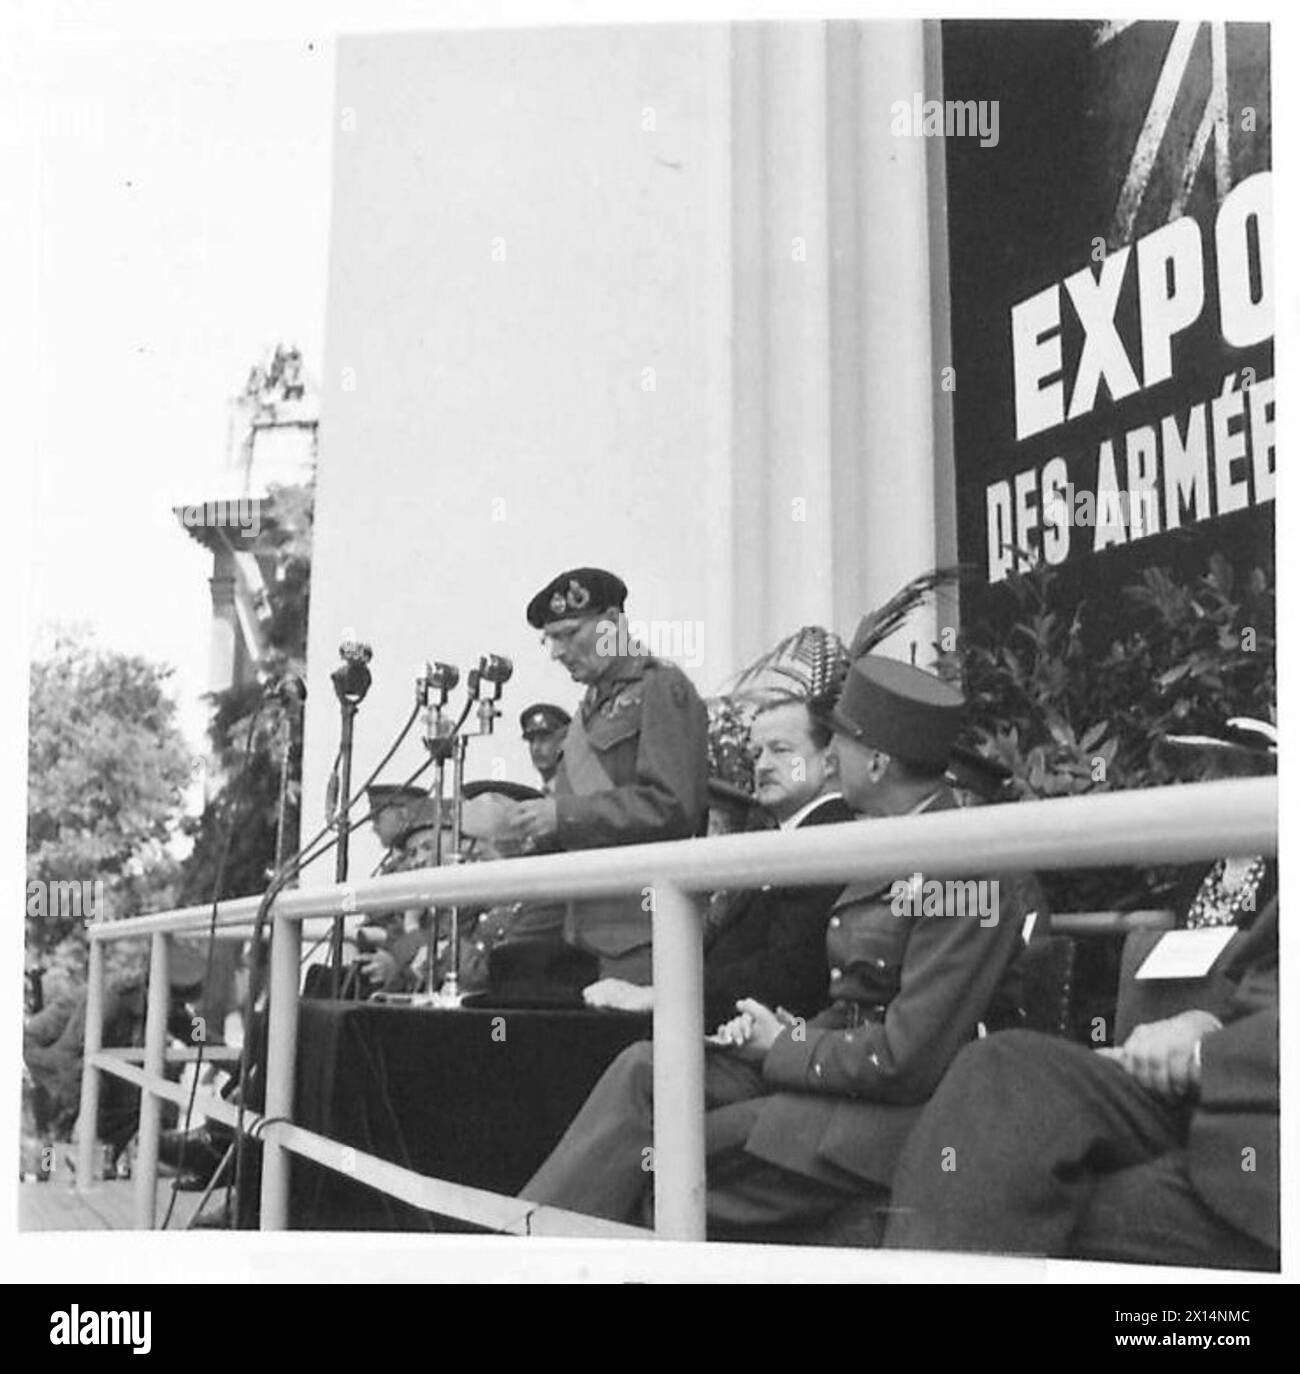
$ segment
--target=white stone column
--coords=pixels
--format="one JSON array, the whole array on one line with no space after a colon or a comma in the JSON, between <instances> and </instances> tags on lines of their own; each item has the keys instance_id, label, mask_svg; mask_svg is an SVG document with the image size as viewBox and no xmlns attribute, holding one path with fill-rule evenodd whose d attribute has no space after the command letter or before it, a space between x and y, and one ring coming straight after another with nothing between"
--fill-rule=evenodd
<instances>
[{"instance_id":1,"label":"white stone column","mask_svg":"<svg viewBox=\"0 0 1300 1374\"><path fill-rule=\"evenodd\" d=\"M228 690L234 681L238 663L239 624L235 596L235 576L230 554L223 550L214 554L214 567L210 585L212 608L209 647L209 692ZM221 785L221 773L217 755L209 754L205 783L205 803Z\"/></svg>"},{"instance_id":2,"label":"white stone column","mask_svg":"<svg viewBox=\"0 0 1300 1374\"><path fill-rule=\"evenodd\" d=\"M734 568L739 590L735 639L739 661L750 658L804 623L829 622L832 614L832 521L829 293L830 260L827 215L827 28L825 24L736 25L732 48L733 134L733 458L735 509Z\"/></svg>"},{"instance_id":3,"label":"white stone column","mask_svg":"<svg viewBox=\"0 0 1300 1374\"><path fill-rule=\"evenodd\" d=\"M951 486L950 394L940 390L940 369L949 361L942 149L935 140L896 137L891 130L893 102L939 94L938 25L899 22L734 27L732 42L732 577L735 590L733 640L736 663L743 663L804 623L821 622L850 633L862 612L883 602L911 577L956 556ZM920 615L888 652L929 665L937 617ZM937 619L950 624L954 613L946 606Z\"/></svg>"},{"instance_id":4,"label":"white stone column","mask_svg":"<svg viewBox=\"0 0 1300 1374\"><path fill-rule=\"evenodd\" d=\"M928 97L925 32L918 20L863 25L858 49L857 134L857 276L859 416L859 453L841 454L837 471L856 457L860 467L849 485L855 499L838 504L845 522L861 520L862 537L853 586L840 582L840 597L860 596L863 608L879 604L914 575L936 564L935 396L940 382L933 333L932 241L937 228L932 213L930 160L935 154L933 139L896 136L891 130L893 103ZM935 634L935 616L919 616L887 651L899 656L929 666ZM852 528L842 525L840 546L852 538Z\"/></svg>"}]
</instances>

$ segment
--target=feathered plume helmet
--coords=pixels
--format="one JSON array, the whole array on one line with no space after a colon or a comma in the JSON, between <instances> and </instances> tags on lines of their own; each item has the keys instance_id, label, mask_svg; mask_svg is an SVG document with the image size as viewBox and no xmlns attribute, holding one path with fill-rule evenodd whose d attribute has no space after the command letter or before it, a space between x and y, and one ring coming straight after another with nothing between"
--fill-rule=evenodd
<instances>
[{"instance_id":1,"label":"feathered plume helmet","mask_svg":"<svg viewBox=\"0 0 1300 1374\"><path fill-rule=\"evenodd\" d=\"M737 673L728 692L709 701L709 761L711 777L749 792L753 790L753 764L749 728L758 709L782 700L805 702L816 716L827 717L839 693L850 664L897 631L936 588L957 578L957 568L934 569L913 579L881 607L864 615L848 645L835 633L819 626L804 626Z\"/></svg>"}]
</instances>

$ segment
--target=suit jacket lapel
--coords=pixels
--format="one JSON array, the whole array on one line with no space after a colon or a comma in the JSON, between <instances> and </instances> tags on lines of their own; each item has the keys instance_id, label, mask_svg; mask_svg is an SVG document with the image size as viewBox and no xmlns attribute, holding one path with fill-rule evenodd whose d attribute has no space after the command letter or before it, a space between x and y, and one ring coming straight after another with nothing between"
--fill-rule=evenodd
<instances>
[{"instance_id":1,"label":"suit jacket lapel","mask_svg":"<svg viewBox=\"0 0 1300 1374\"><path fill-rule=\"evenodd\" d=\"M739 889L731 898L725 911L706 931L705 946L706 951L722 933L750 914L755 904L765 896L769 889ZM824 799L804 817L796 828L835 823L852 819L853 814L840 797L829 797Z\"/></svg>"}]
</instances>

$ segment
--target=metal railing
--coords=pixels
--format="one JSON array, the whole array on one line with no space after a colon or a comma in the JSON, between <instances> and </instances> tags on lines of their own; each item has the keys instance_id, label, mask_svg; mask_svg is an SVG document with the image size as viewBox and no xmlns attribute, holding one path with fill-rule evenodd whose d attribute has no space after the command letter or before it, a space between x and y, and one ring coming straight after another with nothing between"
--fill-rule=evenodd
<instances>
[{"instance_id":1,"label":"metal railing","mask_svg":"<svg viewBox=\"0 0 1300 1374\"><path fill-rule=\"evenodd\" d=\"M282 892L273 907L265 1110L244 1112L244 1129L264 1144L260 1226L283 1230L288 1224L290 1156L302 1156L412 1205L511 1234L646 1236L648 1232L421 1175L292 1124L303 921L418 907L645 894L653 920L655 1235L675 1239L705 1238L703 975L698 908L691 895L717 889L885 882L920 871L928 878L963 878L1012 871L1183 863L1228 855L1277 853L1277 782L1269 778L1216 782L1038 802L1022 802L806 829L679 841L405 872L348 884ZM84 1070L79 1128L78 1187L91 1187L101 1073L112 1074L142 1088L135 1217L142 1229L155 1225L161 1102L184 1102L184 1090L164 1078L171 936L205 934L213 921L210 905L91 926ZM142 938L152 940L143 1064L101 1046L106 942ZM259 899L249 898L222 903L215 920L218 938L248 938ZM196 1097L198 1111L234 1126L238 1109L213 1093Z\"/></svg>"}]
</instances>

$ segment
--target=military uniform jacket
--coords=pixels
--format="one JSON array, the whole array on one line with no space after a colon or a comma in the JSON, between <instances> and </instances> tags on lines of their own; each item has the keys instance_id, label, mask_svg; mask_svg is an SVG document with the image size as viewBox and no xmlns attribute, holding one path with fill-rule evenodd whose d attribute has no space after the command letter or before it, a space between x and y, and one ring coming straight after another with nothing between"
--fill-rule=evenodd
<instances>
[{"instance_id":1,"label":"military uniform jacket","mask_svg":"<svg viewBox=\"0 0 1300 1374\"><path fill-rule=\"evenodd\" d=\"M580 724L591 750L611 785L598 790L576 787L569 774L569 761L575 752L568 742L556 776L558 847L567 850L685 838L702 833L707 813L707 711L691 682L677 667L644 654L619 658L600 681L588 688L569 734ZM650 916L638 895L570 904L565 936L595 954L617 957L651 942Z\"/></svg>"},{"instance_id":2,"label":"military uniform jacket","mask_svg":"<svg viewBox=\"0 0 1300 1374\"><path fill-rule=\"evenodd\" d=\"M826 937L832 1005L805 1026L782 1032L765 1058L762 1071L771 1095L757 1100L755 1119L744 1141L747 1152L794 1172L843 1184L846 1175L888 1187L910 1129L956 1054L975 1036L1002 978L1021 949L1020 921L1009 912L1000 912L997 925L983 925L977 914L895 915L888 884L848 886L832 908ZM949 809L956 801L945 790L930 809ZM870 843L868 824L862 842Z\"/></svg>"}]
</instances>

